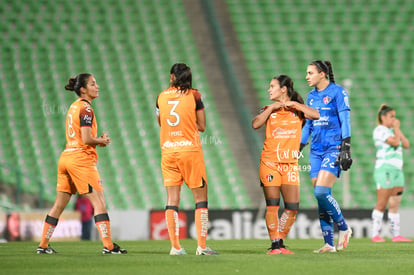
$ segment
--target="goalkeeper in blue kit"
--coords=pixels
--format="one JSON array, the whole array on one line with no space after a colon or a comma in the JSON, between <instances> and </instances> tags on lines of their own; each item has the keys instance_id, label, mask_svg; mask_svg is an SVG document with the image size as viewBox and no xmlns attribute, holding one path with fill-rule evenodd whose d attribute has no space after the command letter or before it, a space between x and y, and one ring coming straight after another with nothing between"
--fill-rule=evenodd
<instances>
[{"instance_id":1,"label":"goalkeeper in blue kit","mask_svg":"<svg viewBox=\"0 0 414 275\"><path fill-rule=\"evenodd\" d=\"M318 60L310 63L307 68L306 79L309 85L315 88L308 94L307 101L307 105L318 110L320 114L320 120L307 120L302 132L301 145L301 151L307 143L311 135L310 150L310 175L312 183L314 187L314 194L318 204L318 209L321 228L325 244L322 248L314 251L316 253L323 253L340 251L347 247L352 231L346 222L339 206L332 194L332 188L342 170L346 171L351 167L352 161L350 149L351 134L350 123L350 108L348 94L343 88L335 83L331 62ZM334 244L334 222L336 223L339 231L339 235L336 248Z\"/></svg>"}]
</instances>

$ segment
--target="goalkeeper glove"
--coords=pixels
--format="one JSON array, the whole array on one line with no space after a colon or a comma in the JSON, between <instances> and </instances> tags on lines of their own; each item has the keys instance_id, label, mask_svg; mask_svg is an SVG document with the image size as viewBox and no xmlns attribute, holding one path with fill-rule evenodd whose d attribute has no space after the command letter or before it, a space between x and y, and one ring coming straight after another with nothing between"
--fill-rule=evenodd
<instances>
[{"instance_id":1,"label":"goalkeeper glove","mask_svg":"<svg viewBox=\"0 0 414 275\"><path fill-rule=\"evenodd\" d=\"M339 155L337 159L337 164L339 161L340 166L343 171L347 171L351 166L353 161L351 156L350 145L351 137L348 137L344 139L343 138L342 142Z\"/></svg>"}]
</instances>

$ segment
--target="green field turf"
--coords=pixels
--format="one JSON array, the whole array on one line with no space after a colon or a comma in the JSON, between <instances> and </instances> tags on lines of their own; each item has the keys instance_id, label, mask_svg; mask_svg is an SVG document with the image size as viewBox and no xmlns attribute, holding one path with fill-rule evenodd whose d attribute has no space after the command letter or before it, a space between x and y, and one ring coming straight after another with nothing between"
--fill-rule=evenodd
<instances>
[{"instance_id":1,"label":"green field turf","mask_svg":"<svg viewBox=\"0 0 414 275\"><path fill-rule=\"evenodd\" d=\"M196 241L192 240L183 240L182 245L186 248L188 255L180 256L168 256L170 246L168 241L123 241L118 243L129 251L127 255L101 255L101 242L52 242L52 247L59 252L54 255L38 255L34 253L38 243L30 242L24 242L4 243L0 244L0 274L114 274L118 275L127 274L145 274L154 275L161 274L165 275L176 274L278 274L367 274L414 274L414 243L393 243L388 240L384 243L372 243L367 239L352 239L348 248L344 252L327 254L313 254L313 250L322 246L322 240L291 240L287 239L288 248L296 255L265 255L270 242L263 240L208 241L208 245L221 253L217 256L195 256Z\"/></svg>"}]
</instances>

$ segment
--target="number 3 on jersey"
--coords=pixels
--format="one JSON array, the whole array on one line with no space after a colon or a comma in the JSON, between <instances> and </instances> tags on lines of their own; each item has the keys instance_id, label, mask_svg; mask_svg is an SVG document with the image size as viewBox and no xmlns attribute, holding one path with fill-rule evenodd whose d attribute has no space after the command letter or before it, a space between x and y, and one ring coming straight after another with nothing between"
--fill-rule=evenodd
<instances>
[{"instance_id":1,"label":"number 3 on jersey","mask_svg":"<svg viewBox=\"0 0 414 275\"><path fill-rule=\"evenodd\" d=\"M172 107L169 114L174 117L175 117L175 121L173 123L168 117L167 121L168 125L172 127L173 127L177 126L180 122L180 118L179 114L175 112L175 111L177 107L180 102L181 101L175 100L168 100L167 104L172 105Z\"/></svg>"}]
</instances>

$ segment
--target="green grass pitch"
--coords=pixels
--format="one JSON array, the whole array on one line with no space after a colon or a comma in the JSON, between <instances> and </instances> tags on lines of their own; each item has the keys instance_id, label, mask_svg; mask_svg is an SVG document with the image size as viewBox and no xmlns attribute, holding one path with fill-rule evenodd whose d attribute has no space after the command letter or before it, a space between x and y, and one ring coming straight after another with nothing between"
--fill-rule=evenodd
<instances>
[{"instance_id":1,"label":"green grass pitch","mask_svg":"<svg viewBox=\"0 0 414 275\"><path fill-rule=\"evenodd\" d=\"M52 247L59 252L53 255L36 255L35 250L38 243L30 242L24 242L4 243L0 244L0 274L114 274L118 275L129 274L169 275L176 274L275 274L366 274L393 274L414 274L414 243L393 243L389 240L384 243L371 243L369 239L351 239L351 243L345 251L331 254L314 254L313 250L322 246L322 240L309 240L287 239L286 244L290 250L296 253L295 255L265 255L271 242L264 240L242 240L208 241L208 245L220 252L219 256L195 256L196 240L181 240L188 254L183 256L168 256L170 245L168 241L123 241L118 243L129 251L127 255L101 255L102 242L91 242L87 241L77 242L51 242Z\"/></svg>"}]
</instances>

